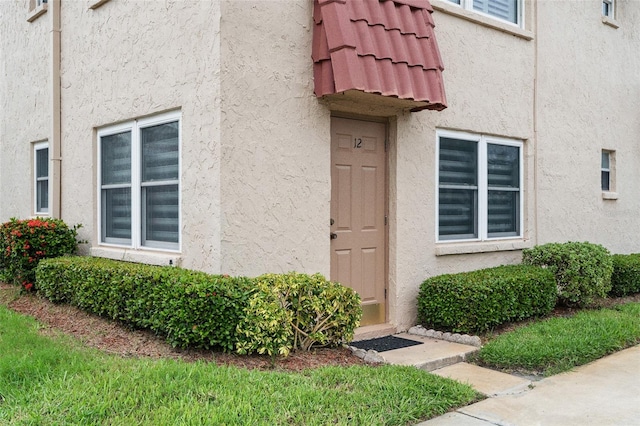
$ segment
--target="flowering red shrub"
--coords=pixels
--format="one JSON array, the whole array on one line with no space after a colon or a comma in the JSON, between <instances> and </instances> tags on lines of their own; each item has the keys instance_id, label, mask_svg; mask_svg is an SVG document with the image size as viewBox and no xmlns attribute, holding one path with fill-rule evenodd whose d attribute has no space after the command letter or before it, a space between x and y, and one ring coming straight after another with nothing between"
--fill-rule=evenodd
<instances>
[{"instance_id":1,"label":"flowering red shrub","mask_svg":"<svg viewBox=\"0 0 640 426\"><path fill-rule=\"evenodd\" d=\"M69 228L62 220L49 218L39 218L20 220L14 218L0 226L0 279L22 286L27 291L35 291L35 269L40 259L56 257L75 253L78 245L76 238L79 225Z\"/></svg>"}]
</instances>

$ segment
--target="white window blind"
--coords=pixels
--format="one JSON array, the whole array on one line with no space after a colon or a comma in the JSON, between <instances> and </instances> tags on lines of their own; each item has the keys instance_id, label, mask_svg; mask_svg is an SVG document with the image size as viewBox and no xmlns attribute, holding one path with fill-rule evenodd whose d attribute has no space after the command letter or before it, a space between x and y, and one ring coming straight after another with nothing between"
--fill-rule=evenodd
<instances>
[{"instance_id":1,"label":"white window blind","mask_svg":"<svg viewBox=\"0 0 640 426\"><path fill-rule=\"evenodd\" d=\"M440 132L438 140L438 231L438 241L463 240L480 240L521 236L522 148L522 142L452 132Z\"/></svg>"}]
</instances>

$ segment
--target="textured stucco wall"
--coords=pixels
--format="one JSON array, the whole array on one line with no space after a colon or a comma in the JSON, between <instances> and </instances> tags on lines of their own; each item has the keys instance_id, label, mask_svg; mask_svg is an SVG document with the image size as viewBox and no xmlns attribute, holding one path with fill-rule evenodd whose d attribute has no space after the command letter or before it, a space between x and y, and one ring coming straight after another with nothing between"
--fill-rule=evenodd
<instances>
[{"instance_id":1,"label":"textured stucco wall","mask_svg":"<svg viewBox=\"0 0 640 426\"><path fill-rule=\"evenodd\" d=\"M182 266L217 273L220 268L220 196L220 90L219 86L220 50L220 6L218 2L198 1L135 1L119 0L107 2L96 10L87 9L87 2L63 2L62 9L62 158L62 216L68 223L84 223L83 234L96 247L98 240L96 222L97 196L97 161L95 128L141 117L164 111L179 109L182 113L181 193L182 199ZM140 260L156 263L168 263L168 259L147 252ZM118 258L137 259L119 249L98 253Z\"/></svg>"},{"instance_id":2,"label":"textured stucco wall","mask_svg":"<svg viewBox=\"0 0 640 426\"><path fill-rule=\"evenodd\" d=\"M539 44L538 115L539 127L538 136L539 232L540 242L576 240L603 244L613 252L640 252L638 211L640 211L640 170L637 166L640 161L640 115L638 106L640 98L640 33L637 26L640 21L640 3L633 1L616 1L618 29L602 23L599 0L554 2L542 1L539 6ZM616 150L618 200L603 200L600 182L601 149ZM562 28L561 37L546 28Z\"/></svg>"},{"instance_id":3,"label":"textured stucco wall","mask_svg":"<svg viewBox=\"0 0 640 426\"><path fill-rule=\"evenodd\" d=\"M392 208L392 245L396 245L390 255L390 269L395 272L390 275L390 316L400 329L406 328L414 323L416 316L416 298L420 284L426 277L519 262L521 252L503 249L514 243L436 243L436 129L450 129L524 140L525 176L525 239L532 238L533 226L530 210L533 206L533 168L530 159L533 142L533 105L534 47L531 41L437 11L434 15L436 26L436 35L445 66L444 74L448 108L441 112L422 111L399 116L397 122L397 140L392 153L395 171ZM437 255L436 250L440 247L451 248L463 254ZM480 245L483 253L464 254L477 250Z\"/></svg>"},{"instance_id":4,"label":"textured stucco wall","mask_svg":"<svg viewBox=\"0 0 640 426\"><path fill-rule=\"evenodd\" d=\"M12 217L27 217L33 214L32 179L32 143L49 139L51 123L50 106L50 47L51 43L50 30L50 16L44 14L31 23L27 22L28 10L28 1L0 1L0 55L3 59L0 63L0 141L0 223Z\"/></svg>"},{"instance_id":5,"label":"textured stucco wall","mask_svg":"<svg viewBox=\"0 0 640 426\"><path fill-rule=\"evenodd\" d=\"M313 94L312 63L310 58L312 34L312 1L223 1L222 6L222 175L221 189L222 209L222 269L225 273L253 275L269 272L285 272L291 270L329 274L330 151L329 110L321 105Z\"/></svg>"}]
</instances>

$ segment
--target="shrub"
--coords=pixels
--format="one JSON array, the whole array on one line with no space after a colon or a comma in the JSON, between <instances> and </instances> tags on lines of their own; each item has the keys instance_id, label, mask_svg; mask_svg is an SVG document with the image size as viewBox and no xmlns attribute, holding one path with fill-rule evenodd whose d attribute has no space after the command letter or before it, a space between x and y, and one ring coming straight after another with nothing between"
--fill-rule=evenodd
<instances>
[{"instance_id":1,"label":"shrub","mask_svg":"<svg viewBox=\"0 0 640 426\"><path fill-rule=\"evenodd\" d=\"M556 300L556 287L553 275L549 270L529 265L510 265L457 274L450 274L433 277L426 280L421 285L418 297L418 321L426 327L446 331L465 333L484 332L503 323L547 315L554 308Z\"/></svg>"},{"instance_id":2,"label":"shrub","mask_svg":"<svg viewBox=\"0 0 640 426\"><path fill-rule=\"evenodd\" d=\"M237 347L239 353L259 353L287 355L291 349L302 349L307 350L315 346L326 346L337 345L351 340L361 317L360 299L356 292L337 283L328 281L320 274L311 275L292 273L285 274L265 274L255 279L256 290L251 299L244 317L238 326L239 341Z\"/></svg>"},{"instance_id":3,"label":"shrub","mask_svg":"<svg viewBox=\"0 0 640 426\"><path fill-rule=\"evenodd\" d=\"M41 259L50 258L76 253L78 243L76 239L80 224L70 228L61 220L49 218L38 218L26 220L20 220L13 218L0 226L0 268L4 280L23 286L25 290L31 291L35 290L35 269Z\"/></svg>"},{"instance_id":4,"label":"shrub","mask_svg":"<svg viewBox=\"0 0 640 426\"><path fill-rule=\"evenodd\" d=\"M42 261L36 271L41 294L52 301L69 303L89 312L124 322L138 328L147 328L165 336L172 345L180 347L221 348L228 351L235 350L237 324L243 316L250 296L254 290L249 278L214 275L167 266L154 266L87 257L66 257Z\"/></svg>"},{"instance_id":5,"label":"shrub","mask_svg":"<svg viewBox=\"0 0 640 426\"><path fill-rule=\"evenodd\" d=\"M567 243L550 243L523 250L523 263L547 267L554 273L558 290L558 302L568 306L584 307L593 304L596 298L605 297L611 288L611 279L613 268L612 259L608 250L600 245L584 242L569 242Z\"/></svg>"},{"instance_id":6,"label":"shrub","mask_svg":"<svg viewBox=\"0 0 640 426\"><path fill-rule=\"evenodd\" d=\"M612 287L609 293L611 296L621 297L637 293L640 293L640 254L631 254L627 255L612 255L613 270L611 282Z\"/></svg>"}]
</instances>

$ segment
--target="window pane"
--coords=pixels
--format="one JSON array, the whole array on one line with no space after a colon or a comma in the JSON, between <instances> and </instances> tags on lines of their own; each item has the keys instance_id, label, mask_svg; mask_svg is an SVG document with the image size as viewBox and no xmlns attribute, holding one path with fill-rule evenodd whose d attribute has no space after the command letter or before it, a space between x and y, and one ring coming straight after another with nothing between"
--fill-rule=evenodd
<instances>
[{"instance_id":1,"label":"window pane","mask_svg":"<svg viewBox=\"0 0 640 426\"><path fill-rule=\"evenodd\" d=\"M462 239L477 238L477 190L439 189L439 234L441 239Z\"/></svg>"},{"instance_id":2,"label":"window pane","mask_svg":"<svg viewBox=\"0 0 640 426\"><path fill-rule=\"evenodd\" d=\"M48 168L49 164L48 157L48 147L43 149L38 149L36 152L36 177L39 178L48 177Z\"/></svg>"},{"instance_id":3,"label":"window pane","mask_svg":"<svg viewBox=\"0 0 640 426\"><path fill-rule=\"evenodd\" d=\"M143 218L143 246L149 241L156 241L178 244L178 209L178 204L179 200L178 191L178 185L164 185L153 187L144 187L142 191L143 207L145 210Z\"/></svg>"},{"instance_id":4,"label":"window pane","mask_svg":"<svg viewBox=\"0 0 640 426\"><path fill-rule=\"evenodd\" d=\"M101 163L102 185L129 183L131 182L131 131L118 134L101 137Z\"/></svg>"},{"instance_id":5,"label":"window pane","mask_svg":"<svg viewBox=\"0 0 640 426\"><path fill-rule=\"evenodd\" d=\"M473 0L473 7L474 9L485 13L508 21L513 23L517 23L517 8L518 0Z\"/></svg>"},{"instance_id":6,"label":"window pane","mask_svg":"<svg viewBox=\"0 0 640 426\"><path fill-rule=\"evenodd\" d=\"M519 159L520 161L519 149L518 147L494 144L487 144L487 151L488 183L489 187L496 187L519 188L520 184Z\"/></svg>"},{"instance_id":7,"label":"window pane","mask_svg":"<svg viewBox=\"0 0 640 426\"><path fill-rule=\"evenodd\" d=\"M48 212L48 180L46 179L37 181L36 186L36 204L37 212Z\"/></svg>"},{"instance_id":8,"label":"window pane","mask_svg":"<svg viewBox=\"0 0 640 426\"><path fill-rule=\"evenodd\" d=\"M515 236L520 235L519 216L520 216L519 207L519 191L488 191L488 237Z\"/></svg>"},{"instance_id":9,"label":"window pane","mask_svg":"<svg viewBox=\"0 0 640 426\"><path fill-rule=\"evenodd\" d=\"M439 165L439 185L477 186L477 154L478 148L476 142L459 140L446 138L440 138Z\"/></svg>"},{"instance_id":10,"label":"window pane","mask_svg":"<svg viewBox=\"0 0 640 426\"><path fill-rule=\"evenodd\" d=\"M110 239L126 240L130 241L131 237L131 188L117 188L115 189L102 189L102 241L109 242Z\"/></svg>"},{"instance_id":11,"label":"window pane","mask_svg":"<svg viewBox=\"0 0 640 426\"><path fill-rule=\"evenodd\" d=\"M609 191L610 189L610 172L606 171L602 171L601 174L601 187L603 191Z\"/></svg>"},{"instance_id":12,"label":"window pane","mask_svg":"<svg viewBox=\"0 0 640 426\"><path fill-rule=\"evenodd\" d=\"M165 180L178 180L178 122L173 122L156 126L145 128L141 130L142 149L142 181L145 182Z\"/></svg>"},{"instance_id":13,"label":"window pane","mask_svg":"<svg viewBox=\"0 0 640 426\"><path fill-rule=\"evenodd\" d=\"M610 167L610 156L609 152L602 152L601 163L601 168L604 169L609 169Z\"/></svg>"}]
</instances>

